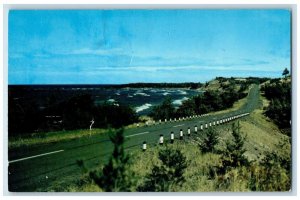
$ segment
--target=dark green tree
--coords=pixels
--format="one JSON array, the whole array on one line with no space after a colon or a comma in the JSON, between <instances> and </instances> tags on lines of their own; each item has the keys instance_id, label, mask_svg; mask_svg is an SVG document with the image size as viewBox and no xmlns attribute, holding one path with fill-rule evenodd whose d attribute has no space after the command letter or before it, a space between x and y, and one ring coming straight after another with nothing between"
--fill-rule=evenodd
<instances>
[{"instance_id":1,"label":"dark green tree","mask_svg":"<svg viewBox=\"0 0 300 200\"><path fill-rule=\"evenodd\" d=\"M175 108L172 103L172 101L170 97L167 97L162 103L161 105L155 106L150 114L150 116L154 118L156 120L162 119L166 119L173 118L175 115Z\"/></svg>"},{"instance_id":2,"label":"dark green tree","mask_svg":"<svg viewBox=\"0 0 300 200\"><path fill-rule=\"evenodd\" d=\"M240 129L241 129L239 122L236 123L238 124L234 123L232 125L232 130L231 135L232 133L232 139L228 140L226 143L226 147L222 154L221 161L222 159L222 165L219 171L221 173L225 173L228 168L232 168L240 166L247 166L249 163L248 159L244 156L244 154L246 150L244 146L245 140L246 140L246 136L242 133Z\"/></svg>"},{"instance_id":3,"label":"dark green tree","mask_svg":"<svg viewBox=\"0 0 300 200\"><path fill-rule=\"evenodd\" d=\"M172 185L181 185L185 180L184 176L184 172L187 167L186 157L182 154L180 150L171 148L167 147L159 151L159 158L162 164L156 165L152 168L151 174L146 176L146 180L142 185L138 187L138 191L154 191L158 192L169 191Z\"/></svg>"},{"instance_id":4,"label":"dark green tree","mask_svg":"<svg viewBox=\"0 0 300 200\"><path fill-rule=\"evenodd\" d=\"M282 75L286 77L289 73L289 70L286 68L285 68L282 74Z\"/></svg>"},{"instance_id":5,"label":"dark green tree","mask_svg":"<svg viewBox=\"0 0 300 200\"><path fill-rule=\"evenodd\" d=\"M222 101L221 96L220 98L220 93L216 91L210 90L206 91L205 90L204 95L203 104L208 105L210 105L211 109L210 111L216 110L220 110L221 109L223 104Z\"/></svg>"},{"instance_id":6,"label":"dark green tree","mask_svg":"<svg viewBox=\"0 0 300 200\"><path fill-rule=\"evenodd\" d=\"M134 179L134 174L130 169L130 163L129 156L125 154L124 149L124 142L123 129L118 129L115 134L111 132L110 137L111 142L114 144L114 149L112 155L107 164L103 167L102 171L94 171L90 172L90 176L100 188L107 192L117 192L121 191L126 192L133 190L132 186L134 183L135 177Z\"/></svg>"},{"instance_id":7,"label":"dark green tree","mask_svg":"<svg viewBox=\"0 0 300 200\"><path fill-rule=\"evenodd\" d=\"M107 103L104 103L98 106L97 106L93 113L93 115L95 119L95 127L102 127L106 128L109 127L120 128L120 127L128 125L138 121L138 118L134 110L130 107L125 105L119 104L120 105L115 105Z\"/></svg>"},{"instance_id":8,"label":"dark green tree","mask_svg":"<svg viewBox=\"0 0 300 200\"><path fill-rule=\"evenodd\" d=\"M218 132L213 129L214 128L209 128L208 131L205 132L202 139L201 140L199 144L200 151L203 153L214 152L215 152L216 148L215 147L218 143L219 141Z\"/></svg>"},{"instance_id":9,"label":"dark green tree","mask_svg":"<svg viewBox=\"0 0 300 200\"><path fill-rule=\"evenodd\" d=\"M196 114L195 109L196 111L195 102L193 99L188 99L190 100L183 101L181 106L177 109L176 114L177 117L183 117L187 116L194 115Z\"/></svg>"},{"instance_id":10,"label":"dark green tree","mask_svg":"<svg viewBox=\"0 0 300 200\"><path fill-rule=\"evenodd\" d=\"M93 111L95 107L94 102L91 96L92 95L85 95L75 96L70 99L69 101L65 102L62 119L63 121L63 126L64 128L69 130L76 129L81 129L85 128L88 129L91 119L92 121L93 115Z\"/></svg>"}]
</instances>

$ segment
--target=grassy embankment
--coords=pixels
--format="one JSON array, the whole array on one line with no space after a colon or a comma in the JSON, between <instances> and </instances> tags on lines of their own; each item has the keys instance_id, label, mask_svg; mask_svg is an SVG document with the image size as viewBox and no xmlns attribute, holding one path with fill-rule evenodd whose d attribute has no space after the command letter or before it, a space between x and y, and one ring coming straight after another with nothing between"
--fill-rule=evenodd
<instances>
[{"instance_id":1,"label":"grassy embankment","mask_svg":"<svg viewBox=\"0 0 300 200\"><path fill-rule=\"evenodd\" d=\"M10 138L9 139L8 145L9 149L37 145L55 143L65 141L82 138L83 137L89 137L95 135L104 134L109 132L110 131L114 131L114 129L102 129L96 128L91 130L87 129L73 130L62 131L44 132L34 133L29 136L22 137L22 136ZM136 127L136 124L132 124L125 127L125 129L128 129ZM140 123L141 127L144 124Z\"/></svg>"},{"instance_id":2,"label":"grassy embankment","mask_svg":"<svg viewBox=\"0 0 300 200\"><path fill-rule=\"evenodd\" d=\"M174 191L193 192L197 191L201 192L218 191L252 191L254 186L256 190L278 190L285 191L289 189L285 185L289 185L290 175L279 166L279 171L270 171L270 174L277 177L267 177L272 183L263 183L259 181L267 176L260 163L269 153L274 152L281 158L287 158L291 156L289 137L282 134L275 124L269 119L263 115L263 107L267 106L268 102L265 98L261 96L260 107L253 112L247 117L240 120L241 132L247 135L244 145L246 149L245 156L252 162L251 167L238 167L221 176L211 176L211 169L216 166L220 166L221 158L220 154L214 153L210 153L202 154L199 150L198 146L194 141L177 142L173 145L182 152L187 159L189 163L184 175L186 181L182 186L174 185L169 190ZM130 153L132 158L133 164L131 168L136 174L137 181L137 185L142 184L146 175L150 173L153 166L159 162L157 156L161 147L148 149L145 153L138 150ZM78 184L70 185L62 190L65 191L72 191L97 192L101 191L94 182L89 179L87 173L78 178ZM222 150L225 146L225 142L232 139L231 133L231 124L227 124L216 129L219 133L220 141L216 149ZM236 103L232 109L237 109L243 104L243 99ZM268 184L264 189L256 189L259 187L263 187Z\"/></svg>"}]
</instances>

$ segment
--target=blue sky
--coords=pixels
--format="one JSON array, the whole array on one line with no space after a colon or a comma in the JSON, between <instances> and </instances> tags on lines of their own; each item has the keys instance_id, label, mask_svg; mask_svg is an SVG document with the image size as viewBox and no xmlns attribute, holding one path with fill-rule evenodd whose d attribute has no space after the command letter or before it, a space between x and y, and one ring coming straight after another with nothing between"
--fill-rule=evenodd
<instances>
[{"instance_id":1,"label":"blue sky","mask_svg":"<svg viewBox=\"0 0 300 200\"><path fill-rule=\"evenodd\" d=\"M217 76L242 76L279 77L285 67L290 68L290 10L101 10L13 10L9 12L8 53L8 84L113 84L139 82L205 82Z\"/></svg>"}]
</instances>

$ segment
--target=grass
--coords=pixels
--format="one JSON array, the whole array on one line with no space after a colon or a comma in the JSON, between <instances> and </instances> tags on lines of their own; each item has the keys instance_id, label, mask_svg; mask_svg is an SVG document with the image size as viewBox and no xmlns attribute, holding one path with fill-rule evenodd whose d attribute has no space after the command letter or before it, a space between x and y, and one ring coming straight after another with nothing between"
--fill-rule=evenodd
<instances>
[{"instance_id":1,"label":"grass","mask_svg":"<svg viewBox=\"0 0 300 200\"><path fill-rule=\"evenodd\" d=\"M247 101L247 97L245 97L235 102L231 108L224 110L214 112L208 113L212 115L219 114L224 114L230 112L239 110Z\"/></svg>"},{"instance_id":2,"label":"grass","mask_svg":"<svg viewBox=\"0 0 300 200\"><path fill-rule=\"evenodd\" d=\"M203 192L226 191L251 191L249 188L249 182L250 174L248 167L241 167L231 170L223 176L212 178L209 176L210 172L209 169L220 164L220 156L212 153L205 154L201 154L197 145L190 143L177 143L177 148L180 149L187 158L189 162L188 168L186 170L185 175L186 181L182 187L177 187L171 188L175 191L190 192L200 191ZM246 152L245 153L246 157L255 164L252 167L254 171L262 170L260 165L258 163L270 152L275 151L280 155L290 155L290 146L288 137L280 133L280 130L271 122L264 117L261 110L257 109L247 118L240 121L242 132L247 135L245 143ZM158 161L153 155L157 155L159 149L152 149L146 152L138 154L136 161L132 169L137 172L140 179L150 172L151 166ZM216 130L220 132L221 141L217 148L221 149L224 148L225 141L230 139L230 129L228 124L227 127ZM287 181L288 174L283 174L281 182ZM284 143L285 148L280 148L279 143Z\"/></svg>"},{"instance_id":3,"label":"grass","mask_svg":"<svg viewBox=\"0 0 300 200\"><path fill-rule=\"evenodd\" d=\"M65 131L61 131L45 132L33 133L29 135L31 136L23 136L13 137L9 138L8 144L8 148L11 149L22 147L37 145L47 144L60 142L65 141L82 138L84 137L103 134L109 132L109 129L104 129L96 128L91 130L87 129L71 130ZM137 127L137 123L124 127L125 130ZM144 126L147 124L142 122L143 123L139 123L140 127ZM145 121L145 118L140 119ZM114 131L114 128L110 130Z\"/></svg>"},{"instance_id":4,"label":"grass","mask_svg":"<svg viewBox=\"0 0 300 200\"><path fill-rule=\"evenodd\" d=\"M248 96L245 97L235 102L232 107L225 110L223 110L219 111L208 113L213 115L218 114L224 114L229 112L236 111L242 108L243 104L244 106L247 101ZM251 88L249 88L247 92L248 94Z\"/></svg>"},{"instance_id":5,"label":"grass","mask_svg":"<svg viewBox=\"0 0 300 200\"><path fill-rule=\"evenodd\" d=\"M54 182L53 182L52 186L48 188L45 191L44 189L38 192L46 192L44 191L51 192L95 192L102 192L104 191L100 188L90 179L88 174L86 173L85 173L80 177L74 177L70 180L69 181L61 180Z\"/></svg>"},{"instance_id":6,"label":"grass","mask_svg":"<svg viewBox=\"0 0 300 200\"><path fill-rule=\"evenodd\" d=\"M205 87L205 86L202 87L202 91L203 89L206 90L216 90L220 89L220 85L221 86L219 81L215 79L216 80L213 80L209 82L208 81L208 86Z\"/></svg>"},{"instance_id":7,"label":"grass","mask_svg":"<svg viewBox=\"0 0 300 200\"><path fill-rule=\"evenodd\" d=\"M24 146L30 146L40 144L46 144L58 142L68 140L76 139L87 136L106 133L109 130L105 129L100 129L86 130L80 129L82 130L59 131L53 132L34 133L29 137L22 137L10 138L8 144L9 149L16 148Z\"/></svg>"},{"instance_id":8,"label":"grass","mask_svg":"<svg viewBox=\"0 0 300 200\"><path fill-rule=\"evenodd\" d=\"M188 167L184 175L187 181L182 187L178 187L174 186L173 191L212 191L213 187L207 187L209 181L205 175L208 171L207 170L207 166L215 165L218 161L218 155L212 154L201 154L197 146L191 143L186 143L184 144L180 142L176 142L173 144L175 148L180 149L186 157L188 161ZM139 181L138 185L142 183L146 174L150 173L153 165L158 163L157 155L161 147L156 147L158 148L153 148L148 151L141 153L136 152L133 154L135 157L135 161L132 170L135 171Z\"/></svg>"}]
</instances>

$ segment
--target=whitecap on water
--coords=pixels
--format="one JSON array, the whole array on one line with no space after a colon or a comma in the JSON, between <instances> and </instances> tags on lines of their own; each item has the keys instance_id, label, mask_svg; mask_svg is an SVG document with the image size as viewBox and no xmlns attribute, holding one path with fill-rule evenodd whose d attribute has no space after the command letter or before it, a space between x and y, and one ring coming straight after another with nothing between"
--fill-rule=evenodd
<instances>
[{"instance_id":1,"label":"whitecap on water","mask_svg":"<svg viewBox=\"0 0 300 200\"><path fill-rule=\"evenodd\" d=\"M178 90L179 94L184 95L188 94L187 93L187 92L182 90Z\"/></svg>"},{"instance_id":2,"label":"whitecap on water","mask_svg":"<svg viewBox=\"0 0 300 200\"><path fill-rule=\"evenodd\" d=\"M179 94L184 95L188 94L187 93L186 91L182 90L178 90Z\"/></svg>"},{"instance_id":3,"label":"whitecap on water","mask_svg":"<svg viewBox=\"0 0 300 200\"><path fill-rule=\"evenodd\" d=\"M153 105L151 104L147 103L141 106L139 106L135 108L136 112L140 112L144 110L148 109Z\"/></svg>"},{"instance_id":4,"label":"whitecap on water","mask_svg":"<svg viewBox=\"0 0 300 200\"><path fill-rule=\"evenodd\" d=\"M134 96L138 95L143 96L149 96L151 95L141 92L138 92L134 93Z\"/></svg>"},{"instance_id":5,"label":"whitecap on water","mask_svg":"<svg viewBox=\"0 0 300 200\"><path fill-rule=\"evenodd\" d=\"M190 98L184 97L182 99L174 100L172 103L175 105L182 105L182 102L189 99Z\"/></svg>"}]
</instances>

